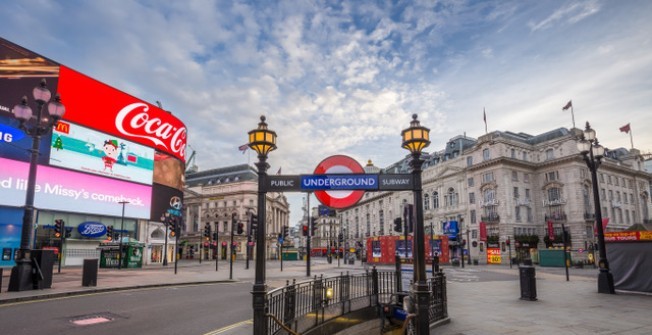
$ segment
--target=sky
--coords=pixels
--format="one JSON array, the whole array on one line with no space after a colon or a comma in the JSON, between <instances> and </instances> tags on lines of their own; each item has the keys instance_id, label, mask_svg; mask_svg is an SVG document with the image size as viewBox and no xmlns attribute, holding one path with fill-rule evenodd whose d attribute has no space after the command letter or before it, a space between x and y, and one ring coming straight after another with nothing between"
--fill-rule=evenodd
<instances>
[{"instance_id":1,"label":"sky","mask_svg":"<svg viewBox=\"0 0 652 335\"><path fill-rule=\"evenodd\" d=\"M340 1L294 0L285 1L131 0L96 1L0 0L0 36L150 103L157 101L188 125L188 153L196 152L195 162L201 170L256 162L256 154L238 152L238 146L247 143L247 132L257 127L261 114L278 136L277 150L269 154L270 173L310 174L325 157L338 154L350 155L364 165L370 158L377 167L386 167L408 154L401 146L401 130L408 127L412 114L417 114L422 125L431 129L431 145L426 151L442 150L449 139L462 134L475 138L484 134L483 109L486 113L488 130L523 132L534 135L560 127L572 128L571 113L561 109L571 99L577 128L589 120L602 144L609 148L630 147L630 137L618 129L630 123L635 147L646 153L652 151L652 36L652 0L608 1L534 0L468 1ZM290 226L295 226L302 215L302 194L287 193L291 206Z\"/></svg>"}]
</instances>

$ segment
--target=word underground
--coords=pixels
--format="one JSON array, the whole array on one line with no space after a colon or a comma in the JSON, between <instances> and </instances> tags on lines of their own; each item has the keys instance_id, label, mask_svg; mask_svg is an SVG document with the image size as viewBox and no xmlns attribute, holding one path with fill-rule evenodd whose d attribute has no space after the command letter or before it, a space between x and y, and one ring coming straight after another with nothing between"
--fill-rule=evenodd
<instances>
[{"instance_id":1,"label":"word underground","mask_svg":"<svg viewBox=\"0 0 652 335\"><path fill-rule=\"evenodd\" d=\"M378 180L377 176L340 176L326 175L322 176L314 175L313 176L302 178L302 188L307 189L327 189L334 190L338 189L341 190L364 189L378 189Z\"/></svg>"}]
</instances>

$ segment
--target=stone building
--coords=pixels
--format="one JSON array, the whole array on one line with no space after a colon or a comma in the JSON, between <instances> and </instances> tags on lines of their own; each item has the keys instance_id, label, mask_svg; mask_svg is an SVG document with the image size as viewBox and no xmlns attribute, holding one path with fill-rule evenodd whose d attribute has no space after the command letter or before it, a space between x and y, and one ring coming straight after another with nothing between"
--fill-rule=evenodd
<instances>
[{"instance_id":1,"label":"stone building","mask_svg":"<svg viewBox=\"0 0 652 335\"><path fill-rule=\"evenodd\" d=\"M569 233L573 260L588 260L596 242L594 235L594 202L590 173L577 148L577 142L582 130L559 128L536 136L523 133L494 131L476 139L464 136L453 137L442 150L424 154L422 181L423 190L424 226L427 233L442 234L442 222L453 220L460 222L460 241L468 241L465 248L470 251L470 259L482 264L488 261L487 247L499 252L499 262L508 263L510 252L513 258L538 260L538 251L547 248L561 248L562 225ZM600 202L603 217L608 220L607 231L623 230L635 224L650 223L650 174L643 168L643 158L638 150L620 148L608 151L598 171ZM362 242L367 237L397 234L392 229L393 220L401 216L403 204L414 202L411 191L366 193L362 200L354 207L338 212L344 232L350 243ZM408 157L382 170L382 173L409 173ZM460 248L453 242L452 257L459 257Z\"/></svg>"},{"instance_id":2,"label":"stone building","mask_svg":"<svg viewBox=\"0 0 652 335\"><path fill-rule=\"evenodd\" d=\"M247 252L247 242L256 238L250 239L250 213L256 214L257 209L258 176L255 169L248 165L244 164L190 173L186 174L186 186L184 192L184 202L186 206L186 225L180 239L183 250L183 258L195 258L199 257L200 248L204 259L212 259L217 254L222 259L228 259L228 246L231 240L232 233L237 259L245 259ZM290 213L288 201L284 194L270 191L267 195L266 228L266 244L265 248L267 257L274 259L278 257L277 237L284 227L289 226L289 217ZM204 234L207 224L210 228L210 235L207 239ZM255 250L252 246L250 253L252 260Z\"/></svg>"}]
</instances>

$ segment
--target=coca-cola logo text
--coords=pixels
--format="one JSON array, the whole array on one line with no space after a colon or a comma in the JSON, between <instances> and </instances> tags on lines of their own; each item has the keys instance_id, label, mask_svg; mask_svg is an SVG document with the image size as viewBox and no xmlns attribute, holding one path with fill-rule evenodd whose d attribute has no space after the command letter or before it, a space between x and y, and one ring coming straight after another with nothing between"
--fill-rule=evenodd
<instances>
[{"instance_id":1,"label":"coca-cola logo text","mask_svg":"<svg viewBox=\"0 0 652 335\"><path fill-rule=\"evenodd\" d=\"M156 117L152 117L149 113L149 105L140 102L130 104L122 108L118 113L115 119L115 125L119 132L127 136L147 139L156 145L164 148L183 157L185 156L186 134L186 127L176 127ZM142 134L136 133L137 131Z\"/></svg>"}]
</instances>

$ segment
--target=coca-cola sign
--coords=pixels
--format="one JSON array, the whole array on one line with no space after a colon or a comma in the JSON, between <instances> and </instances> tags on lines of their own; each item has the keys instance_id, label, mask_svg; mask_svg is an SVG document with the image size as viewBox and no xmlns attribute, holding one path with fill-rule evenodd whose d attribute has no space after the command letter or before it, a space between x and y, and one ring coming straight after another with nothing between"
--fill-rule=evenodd
<instances>
[{"instance_id":1,"label":"coca-cola sign","mask_svg":"<svg viewBox=\"0 0 652 335\"><path fill-rule=\"evenodd\" d=\"M152 147L169 154L185 162L186 128L184 124L170 113L75 71L61 65L58 90L66 107L64 119L145 145Z\"/></svg>"}]
</instances>

